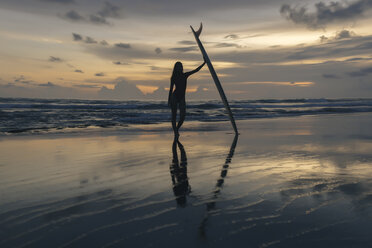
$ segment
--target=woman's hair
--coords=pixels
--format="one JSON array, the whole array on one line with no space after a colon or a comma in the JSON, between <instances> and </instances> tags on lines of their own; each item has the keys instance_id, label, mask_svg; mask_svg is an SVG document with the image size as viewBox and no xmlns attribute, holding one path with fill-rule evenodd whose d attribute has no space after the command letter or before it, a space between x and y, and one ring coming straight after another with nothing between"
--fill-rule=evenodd
<instances>
[{"instance_id":1,"label":"woman's hair","mask_svg":"<svg viewBox=\"0 0 372 248\"><path fill-rule=\"evenodd\" d=\"M173 70L171 79L180 75L183 73L183 66L181 62L179 61L177 61L174 66L174 69Z\"/></svg>"}]
</instances>

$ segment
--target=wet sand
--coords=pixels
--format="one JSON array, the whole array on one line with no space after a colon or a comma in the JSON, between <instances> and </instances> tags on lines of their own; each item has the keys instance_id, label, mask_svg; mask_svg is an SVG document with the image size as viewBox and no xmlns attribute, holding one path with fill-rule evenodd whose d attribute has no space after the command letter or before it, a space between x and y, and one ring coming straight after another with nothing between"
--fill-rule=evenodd
<instances>
[{"instance_id":1,"label":"wet sand","mask_svg":"<svg viewBox=\"0 0 372 248\"><path fill-rule=\"evenodd\" d=\"M186 122L178 144L173 142L173 137L169 127L150 125L121 132L103 131L86 133L0 136L0 247L368 247L372 242L370 231L372 227L372 116L368 114L309 116L289 118L246 120L237 123L240 133L239 139L234 139L229 122L200 124Z\"/></svg>"}]
</instances>

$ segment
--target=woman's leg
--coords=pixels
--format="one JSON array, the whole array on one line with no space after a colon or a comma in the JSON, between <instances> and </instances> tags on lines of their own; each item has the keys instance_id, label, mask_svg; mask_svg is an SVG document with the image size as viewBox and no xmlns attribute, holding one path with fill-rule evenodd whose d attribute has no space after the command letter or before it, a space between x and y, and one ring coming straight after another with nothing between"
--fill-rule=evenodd
<instances>
[{"instance_id":1,"label":"woman's leg","mask_svg":"<svg viewBox=\"0 0 372 248\"><path fill-rule=\"evenodd\" d=\"M182 99L179 103L180 115L180 119L177 125L177 130L181 127L185 119L186 111L186 106L185 99Z\"/></svg>"},{"instance_id":2,"label":"woman's leg","mask_svg":"<svg viewBox=\"0 0 372 248\"><path fill-rule=\"evenodd\" d=\"M173 96L171 100L172 119L172 126L174 133L175 137L177 138L179 136L177 127L176 126L177 109L177 102L174 96Z\"/></svg>"}]
</instances>

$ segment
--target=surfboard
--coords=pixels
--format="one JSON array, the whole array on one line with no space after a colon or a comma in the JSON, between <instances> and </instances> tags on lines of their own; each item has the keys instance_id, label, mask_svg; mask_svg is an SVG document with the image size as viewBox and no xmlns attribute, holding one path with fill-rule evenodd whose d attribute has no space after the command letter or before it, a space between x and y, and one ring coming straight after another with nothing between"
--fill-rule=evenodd
<instances>
[{"instance_id":1,"label":"surfboard","mask_svg":"<svg viewBox=\"0 0 372 248\"><path fill-rule=\"evenodd\" d=\"M236 124L228 102L225 94L221 84L212 64L204 48L204 47L199 38L200 35L203 27L201 22L199 31L195 31L191 25L190 26L200 50L204 58L206 63L208 66L209 70L217 88L223 103L228 114L233 128L236 134L238 134L238 132Z\"/></svg>"}]
</instances>

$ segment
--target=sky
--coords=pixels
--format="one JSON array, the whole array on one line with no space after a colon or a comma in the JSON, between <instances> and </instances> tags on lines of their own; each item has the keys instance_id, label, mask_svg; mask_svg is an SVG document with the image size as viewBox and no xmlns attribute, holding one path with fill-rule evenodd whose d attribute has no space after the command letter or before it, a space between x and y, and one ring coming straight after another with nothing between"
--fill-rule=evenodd
<instances>
[{"instance_id":1,"label":"sky","mask_svg":"<svg viewBox=\"0 0 372 248\"><path fill-rule=\"evenodd\" d=\"M192 70L204 62L190 29L191 24L196 30L202 21L204 28L200 37L212 62L229 99L298 98L372 98L372 0L325 1L263 0L205 0L201 1L139 0L134 1L120 0L0 0L0 97L63 98L96 99L148 99L167 100L171 74L175 61L182 61L185 71ZM187 98L199 100L220 98L207 67L188 79Z\"/></svg>"}]
</instances>

